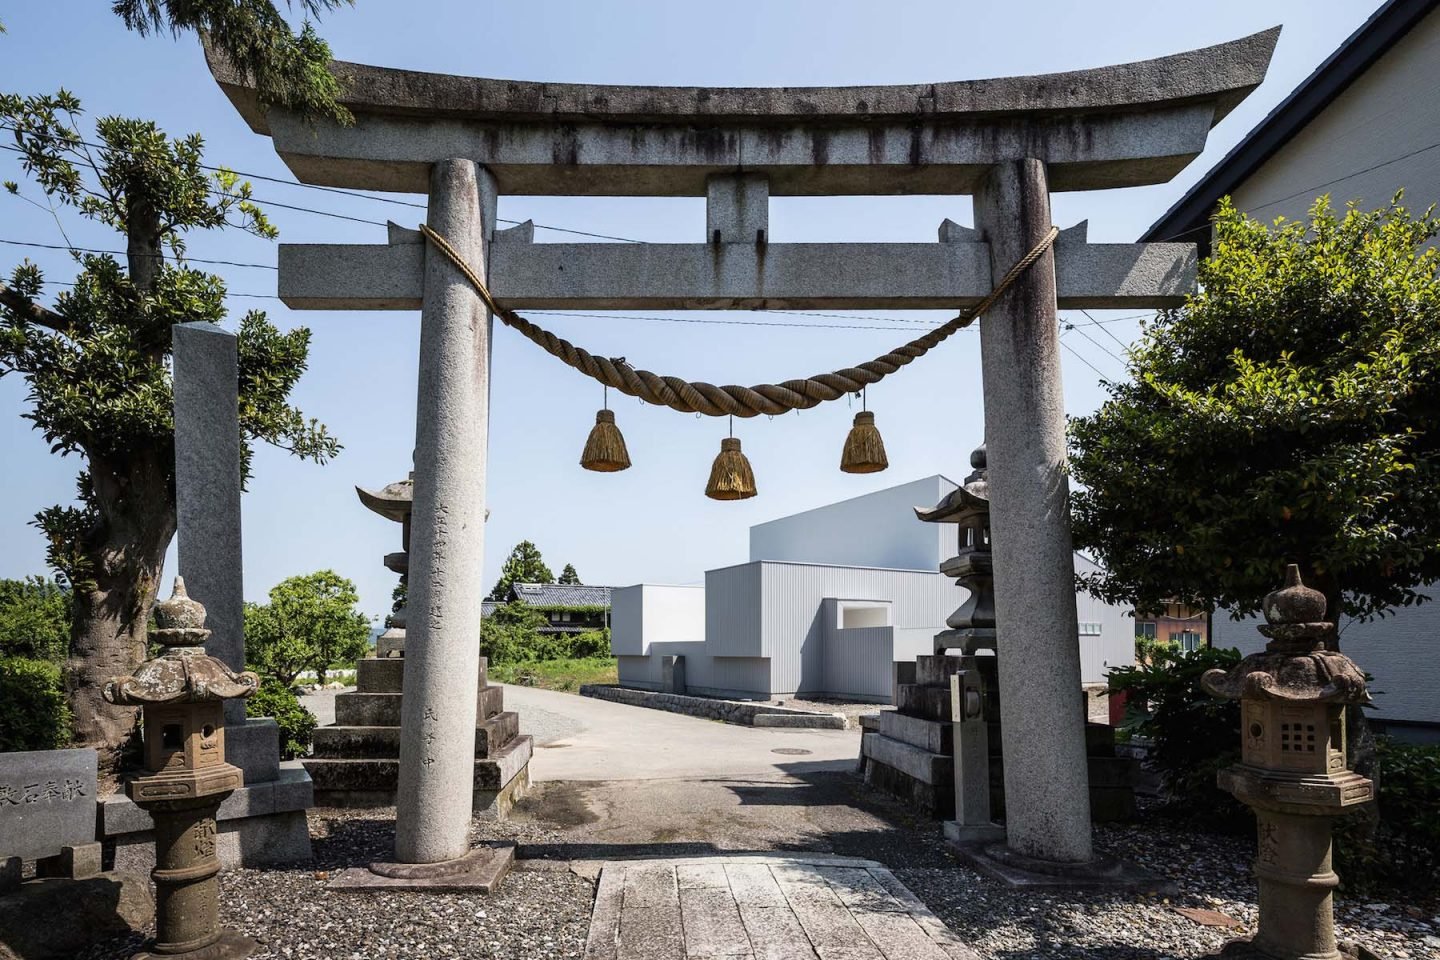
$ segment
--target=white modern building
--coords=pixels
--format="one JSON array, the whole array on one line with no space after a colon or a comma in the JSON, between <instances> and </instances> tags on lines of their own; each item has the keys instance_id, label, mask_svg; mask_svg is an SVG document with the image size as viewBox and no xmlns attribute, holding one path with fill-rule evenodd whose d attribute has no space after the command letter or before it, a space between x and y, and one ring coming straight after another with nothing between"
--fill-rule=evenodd
<instances>
[{"instance_id":1,"label":"white modern building","mask_svg":"<svg viewBox=\"0 0 1440 960\"><path fill-rule=\"evenodd\" d=\"M749 562L708 571L704 586L637 585L612 591L612 643L622 685L646 689L664 688L666 657L684 657L685 686L691 693L758 700L790 696L827 696L859 701L890 702L894 663L932 652L933 636L945 628L945 619L966 600L967 592L937 571L941 561L956 553L956 526L918 521L913 508L932 506L957 487L953 481L936 475L751 527ZM1124 609L1104 605L1083 594L1077 597L1084 682L1101 684L1109 667L1133 662L1133 623ZM1077 555L1077 570L1090 563Z\"/></svg>"}]
</instances>

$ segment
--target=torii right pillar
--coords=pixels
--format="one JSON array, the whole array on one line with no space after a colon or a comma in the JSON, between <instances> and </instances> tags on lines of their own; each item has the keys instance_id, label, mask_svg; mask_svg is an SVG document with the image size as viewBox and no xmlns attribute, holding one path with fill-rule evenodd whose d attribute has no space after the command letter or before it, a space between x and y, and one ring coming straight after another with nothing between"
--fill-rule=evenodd
<instances>
[{"instance_id":1,"label":"torii right pillar","mask_svg":"<svg viewBox=\"0 0 1440 960\"><path fill-rule=\"evenodd\" d=\"M1080 707L1081 677L1065 457L1065 421L1059 348L1055 262L1052 246L1020 277L980 321L996 616L1003 629L1003 654L998 657L1005 782L1007 847L1023 857L1060 864L1086 864L1093 860L1086 752ZM974 196L975 225L990 246L992 278L997 284L1006 270L1043 239L1052 224L1046 166L1040 159L1026 158L995 165Z\"/></svg>"}]
</instances>

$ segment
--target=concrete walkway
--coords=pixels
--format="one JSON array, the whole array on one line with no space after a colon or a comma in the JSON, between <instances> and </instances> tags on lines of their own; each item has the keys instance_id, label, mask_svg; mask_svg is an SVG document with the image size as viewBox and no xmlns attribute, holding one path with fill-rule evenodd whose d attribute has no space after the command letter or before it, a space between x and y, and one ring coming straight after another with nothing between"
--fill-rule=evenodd
<instances>
[{"instance_id":1,"label":"concrete walkway","mask_svg":"<svg viewBox=\"0 0 1440 960\"><path fill-rule=\"evenodd\" d=\"M789 856L617 861L606 864L601 875L585 954L586 960L694 960L705 957L747 960L975 960L979 956L964 945L886 867L873 861L846 858Z\"/></svg>"},{"instance_id":2,"label":"concrete walkway","mask_svg":"<svg viewBox=\"0 0 1440 960\"><path fill-rule=\"evenodd\" d=\"M536 751L529 770L532 781L610 781L667 779L699 779L787 773L799 763L809 770L853 770L859 754L860 731L759 728L727 724L547 690L505 685L505 708L519 712L521 732L536 736Z\"/></svg>"}]
</instances>

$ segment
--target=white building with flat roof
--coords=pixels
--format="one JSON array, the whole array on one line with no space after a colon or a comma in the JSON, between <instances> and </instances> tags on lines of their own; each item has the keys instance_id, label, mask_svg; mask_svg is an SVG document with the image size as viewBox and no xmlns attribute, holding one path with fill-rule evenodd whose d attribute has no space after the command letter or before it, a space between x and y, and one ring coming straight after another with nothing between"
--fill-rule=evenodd
<instances>
[{"instance_id":1,"label":"white building with flat roof","mask_svg":"<svg viewBox=\"0 0 1440 960\"><path fill-rule=\"evenodd\" d=\"M666 688L666 658L683 657L684 686L691 693L741 699L812 696L884 703L891 699L893 663L933 652L933 636L945 629L945 619L967 600L968 592L938 572L939 564L956 552L956 526L918 521L913 508L932 506L957 487L950 479L936 475L752 526L749 562L707 571L704 587L643 584L612 591L612 649L617 658L620 685L655 690ZM1083 681L1102 684L1110 666L1133 663L1133 625L1125 610L1078 596ZM1077 567L1094 564L1077 555Z\"/></svg>"}]
</instances>

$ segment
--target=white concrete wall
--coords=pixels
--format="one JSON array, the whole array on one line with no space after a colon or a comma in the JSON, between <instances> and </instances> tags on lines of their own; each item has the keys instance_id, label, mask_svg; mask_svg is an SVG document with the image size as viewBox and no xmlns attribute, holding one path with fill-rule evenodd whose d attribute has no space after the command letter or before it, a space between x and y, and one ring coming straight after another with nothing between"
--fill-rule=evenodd
<instances>
[{"instance_id":1,"label":"white concrete wall","mask_svg":"<svg viewBox=\"0 0 1440 960\"><path fill-rule=\"evenodd\" d=\"M1081 655L1082 683L1104 683L1111 668L1134 665L1134 620L1127 608L1108 604L1085 593L1076 591L1077 619L1080 623L1100 623L1101 632L1099 636L1081 635L1078 639ZM1075 566L1077 573L1090 573L1100 569L1095 563L1082 555L1076 553Z\"/></svg>"},{"instance_id":2,"label":"white concrete wall","mask_svg":"<svg viewBox=\"0 0 1440 960\"><path fill-rule=\"evenodd\" d=\"M788 562L914 570L936 570L941 561L955 553L954 525L923 523L914 516L914 506L933 506L957 486L943 476L935 475L750 527L750 560Z\"/></svg>"},{"instance_id":3,"label":"white concrete wall","mask_svg":"<svg viewBox=\"0 0 1440 960\"><path fill-rule=\"evenodd\" d=\"M1440 634L1440 602L1430 602L1417 607L1403 608L1381 620L1362 622L1346 620L1341 623L1340 648L1375 679L1370 684L1376 707L1366 713L1375 719L1414 723L1440 723L1440 658L1435 657L1435 643ZM1255 616L1239 621L1232 620L1222 611L1217 611L1213 621L1213 646L1234 647L1246 655L1263 649L1266 640L1255 627L1264 621ZM1430 590L1431 595L1440 598L1440 590Z\"/></svg>"},{"instance_id":4,"label":"white concrete wall","mask_svg":"<svg viewBox=\"0 0 1440 960\"><path fill-rule=\"evenodd\" d=\"M1399 188L1405 188L1404 205L1417 212L1440 200L1440 148L1432 148L1440 132L1440 97L1435 96L1436 64L1440 62L1440 12L1430 13L1336 98L1302 130L1234 191L1237 207L1266 222L1282 215L1291 220L1301 218L1318 194L1329 193L1335 206L1343 210L1344 202L1357 199L1367 209L1385 205Z\"/></svg>"}]
</instances>

